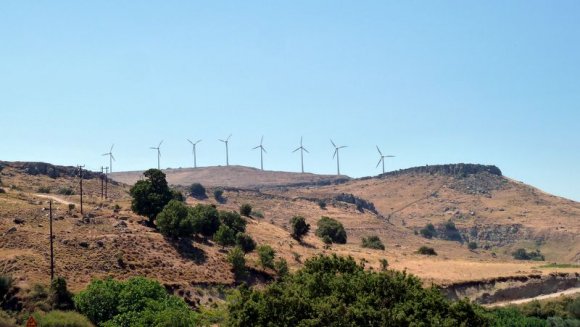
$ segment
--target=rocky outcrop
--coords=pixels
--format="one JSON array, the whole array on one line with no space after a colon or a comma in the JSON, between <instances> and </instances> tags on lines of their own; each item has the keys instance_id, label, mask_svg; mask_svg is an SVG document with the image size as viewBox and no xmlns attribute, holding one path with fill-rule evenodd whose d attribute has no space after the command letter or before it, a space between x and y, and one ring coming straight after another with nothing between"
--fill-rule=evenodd
<instances>
[{"instance_id":1,"label":"rocky outcrop","mask_svg":"<svg viewBox=\"0 0 580 327\"><path fill-rule=\"evenodd\" d=\"M333 200L336 201L343 202L351 204L354 204L359 211L362 212L366 209L367 210L377 215L379 215L379 214L375 207L373 203L371 202L355 196L352 194L342 193L340 194L335 196Z\"/></svg>"},{"instance_id":2,"label":"rocky outcrop","mask_svg":"<svg viewBox=\"0 0 580 327\"><path fill-rule=\"evenodd\" d=\"M486 173L497 176L502 176L502 172L498 167L491 165L469 164L460 163L458 164L450 164L415 167L396 171L388 172L377 177L393 176L416 173L419 174L429 174L433 175L436 174L453 176L458 177L464 177L481 173Z\"/></svg>"},{"instance_id":3,"label":"rocky outcrop","mask_svg":"<svg viewBox=\"0 0 580 327\"><path fill-rule=\"evenodd\" d=\"M41 162L0 162L0 167L4 168L8 166L16 169L26 174L31 175L44 175L52 178L65 177L74 177L78 176L78 168L70 166L59 166ZM101 174L91 171L83 170L83 179L89 179L98 178Z\"/></svg>"}]
</instances>

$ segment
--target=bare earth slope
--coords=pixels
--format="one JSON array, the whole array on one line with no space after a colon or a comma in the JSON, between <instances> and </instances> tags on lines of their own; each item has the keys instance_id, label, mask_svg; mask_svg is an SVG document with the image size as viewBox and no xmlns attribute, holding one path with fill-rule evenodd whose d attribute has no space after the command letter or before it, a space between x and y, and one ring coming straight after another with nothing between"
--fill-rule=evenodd
<instances>
[{"instance_id":1,"label":"bare earth slope","mask_svg":"<svg viewBox=\"0 0 580 327\"><path fill-rule=\"evenodd\" d=\"M217 167L191 168L169 169L163 171L166 175L168 183L172 185L177 185L188 186L194 183L200 183L206 186L216 186L246 188L254 188L267 186L288 185L324 185L349 180L347 176L319 175L307 173L303 174L299 173L271 171L264 171L254 168L239 166L231 166L225 167L219 166ZM112 179L126 184L131 185L141 178L143 171L134 171L132 172L117 172L110 175Z\"/></svg>"}]
</instances>

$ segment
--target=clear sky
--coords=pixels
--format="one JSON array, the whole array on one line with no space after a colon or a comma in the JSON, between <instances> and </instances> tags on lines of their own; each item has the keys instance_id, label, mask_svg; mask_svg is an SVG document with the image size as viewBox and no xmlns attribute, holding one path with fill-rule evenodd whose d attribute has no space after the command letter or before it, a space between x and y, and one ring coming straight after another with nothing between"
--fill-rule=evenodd
<instances>
[{"instance_id":1,"label":"clear sky","mask_svg":"<svg viewBox=\"0 0 580 327\"><path fill-rule=\"evenodd\" d=\"M580 201L580 1L204 1L50 1L4 0L0 2L0 160L42 161L67 165L84 164L92 170L109 163L102 155L114 142L114 170L139 170L156 166L156 152L148 148L162 140L162 167L192 167L191 147L186 138L203 140L198 147L198 165L205 166L225 164L224 145L216 140L233 134L230 144L230 163L258 167L260 152L251 150L264 134L266 170L300 171L299 153L291 153L298 145L301 135L309 152L304 159L307 172L335 173L330 137L339 145L349 145L341 153L342 173L355 177L379 174L377 146L396 157L387 161L388 170L431 164L466 162L498 165L505 175L562 196Z\"/></svg>"}]
</instances>

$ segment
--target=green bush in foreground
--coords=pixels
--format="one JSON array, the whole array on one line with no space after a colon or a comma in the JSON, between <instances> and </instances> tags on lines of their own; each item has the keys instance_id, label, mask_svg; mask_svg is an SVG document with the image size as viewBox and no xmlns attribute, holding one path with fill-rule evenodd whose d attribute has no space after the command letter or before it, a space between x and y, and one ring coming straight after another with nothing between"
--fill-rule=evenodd
<instances>
[{"instance_id":1,"label":"green bush in foreground","mask_svg":"<svg viewBox=\"0 0 580 327\"><path fill-rule=\"evenodd\" d=\"M264 290L253 290L242 286L229 302L227 326L272 326L273 322L286 326L488 326L490 321L481 308L466 301L448 302L436 288L423 288L420 280L416 277L398 271L378 272L366 271L350 257L321 256L307 260L303 268L299 271L269 285Z\"/></svg>"},{"instance_id":2,"label":"green bush in foreground","mask_svg":"<svg viewBox=\"0 0 580 327\"><path fill-rule=\"evenodd\" d=\"M76 312L72 311L62 311L54 310L56 311L51 311L45 314L35 314L33 315L39 326L46 327L92 327L94 326L88 318Z\"/></svg>"},{"instance_id":3,"label":"green bush in foreground","mask_svg":"<svg viewBox=\"0 0 580 327\"><path fill-rule=\"evenodd\" d=\"M164 287L156 281L140 277L134 277L124 281L117 281L112 279L98 280L93 280L85 290L80 292L74 299L76 308L80 313L85 315L96 325L111 327L116 326L194 326L197 318L195 314L182 299L168 294Z\"/></svg>"}]
</instances>

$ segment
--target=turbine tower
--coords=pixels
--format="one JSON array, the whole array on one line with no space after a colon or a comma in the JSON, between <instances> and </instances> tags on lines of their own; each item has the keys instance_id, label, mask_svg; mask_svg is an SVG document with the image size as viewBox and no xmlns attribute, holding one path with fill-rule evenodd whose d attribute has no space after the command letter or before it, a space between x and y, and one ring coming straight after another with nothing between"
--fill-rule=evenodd
<instances>
[{"instance_id":1,"label":"turbine tower","mask_svg":"<svg viewBox=\"0 0 580 327\"><path fill-rule=\"evenodd\" d=\"M226 150L226 166L229 166L229 153L228 144L229 140L232 135L230 134L225 140L219 139L219 141L223 142L225 144Z\"/></svg>"},{"instance_id":2,"label":"turbine tower","mask_svg":"<svg viewBox=\"0 0 580 327\"><path fill-rule=\"evenodd\" d=\"M263 135L261 138L260 145L257 146L252 149L254 150L259 148L260 150L261 168L262 172L263 170L263 153L267 153L266 149L264 148L262 144L263 144Z\"/></svg>"},{"instance_id":3,"label":"turbine tower","mask_svg":"<svg viewBox=\"0 0 580 327\"><path fill-rule=\"evenodd\" d=\"M376 166L377 168L382 161L382 172L384 175L385 171L385 167L384 160L385 158L389 158L396 157L393 155L383 155L381 151L378 146L376 146L378 153L379 151L380 157L379 161Z\"/></svg>"},{"instance_id":4,"label":"turbine tower","mask_svg":"<svg viewBox=\"0 0 580 327\"><path fill-rule=\"evenodd\" d=\"M339 155L339 150L348 146L336 146L336 145L332 140L332 139L330 140L332 144L335 149L333 156L334 159L336 156L337 164L337 175L340 175Z\"/></svg>"},{"instance_id":5,"label":"turbine tower","mask_svg":"<svg viewBox=\"0 0 580 327\"><path fill-rule=\"evenodd\" d=\"M114 156L113 155L112 151L114 146L114 143L111 147L109 152L107 153L105 153L101 156L109 156L110 162L111 173L112 173L112 161L114 160L116 161Z\"/></svg>"},{"instance_id":6,"label":"turbine tower","mask_svg":"<svg viewBox=\"0 0 580 327\"><path fill-rule=\"evenodd\" d=\"M150 149L152 149L157 150L158 158L158 168L160 171L160 155L161 157L160 147L163 142L163 140L162 140L157 147L150 147Z\"/></svg>"},{"instance_id":7,"label":"turbine tower","mask_svg":"<svg viewBox=\"0 0 580 327\"><path fill-rule=\"evenodd\" d=\"M192 151L194 158L194 168L197 168L196 159L196 145L203 140L200 139L195 142L190 141L192 140L187 139L188 142L191 143L193 148Z\"/></svg>"},{"instance_id":8,"label":"turbine tower","mask_svg":"<svg viewBox=\"0 0 580 327\"><path fill-rule=\"evenodd\" d=\"M301 151L301 170L303 174L304 172L303 155L304 152L309 153L309 151L305 148L303 146L303 138L301 137L300 143L300 147L299 147L292 152L294 153L299 150Z\"/></svg>"}]
</instances>

